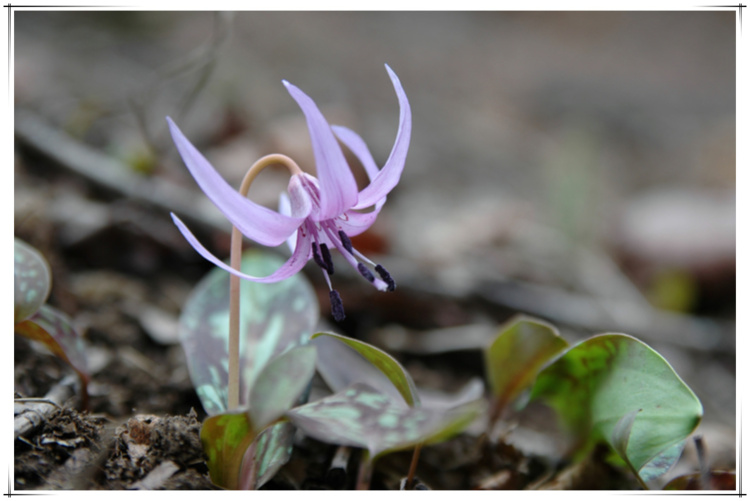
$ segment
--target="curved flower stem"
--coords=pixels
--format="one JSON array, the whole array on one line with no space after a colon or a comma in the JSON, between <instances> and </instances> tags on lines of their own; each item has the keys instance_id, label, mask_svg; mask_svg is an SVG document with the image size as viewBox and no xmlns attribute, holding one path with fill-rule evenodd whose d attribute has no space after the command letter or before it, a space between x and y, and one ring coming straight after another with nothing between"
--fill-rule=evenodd
<instances>
[{"instance_id":1,"label":"curved flower stem","mask_svg":"<svg viewBox=\"0 0 750 501\"><path fill-rule=\"evenodd\" d=\"M229 330L229 346L228 351L229 357L228 380L228 410L239 408L239 388L240 384L239 371L239 323L240 301L240 278L230 273L230 307ZM252 183L260 172L265 168L273 164L281 164L287 167L292 175L303 173L300 168L291 158L281 154L270 154L259 159L249 169L243 179L239 191L242 196L246 196ZM236 270L240 270L241 266L242 244L242 233L233 225L231 237L230 266Z\"/></svg>"}]
</instances>

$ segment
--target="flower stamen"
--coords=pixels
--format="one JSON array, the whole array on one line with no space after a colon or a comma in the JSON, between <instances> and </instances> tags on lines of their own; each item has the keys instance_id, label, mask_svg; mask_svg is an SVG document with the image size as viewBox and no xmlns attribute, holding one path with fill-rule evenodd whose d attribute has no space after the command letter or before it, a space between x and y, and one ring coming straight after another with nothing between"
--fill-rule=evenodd
<instances>
[{"instance_id":1,"label":"flower stamen","mask_svg":"<svg viewBox=\"0 0 750 501\"><path fill-rule=\"evenodd\" d=\"M345 315L342 301L338 291L332 289L329 293L330 300L332 313L334 318L337 322L341 322L345 319Z\"/></svg>"},{"instance_id":2,"label":"flower stamen","mask_svg":"<svg viewBox=\"0 0 750 501\"><path fill-rule=\"evenodd\" d=\"M376 272L379 274L382 279L388 286L388 291L394 291L396 287L395 280L391 276L387 270L381 265L377 264L375 268Z\"/></svg>"},{"instance_id":3,"label":"flower stamen","mask_svg":"<svg viewBox=\"0 0 750 501\"><path fill-rule=\"evenodd\" d=\"M372 272L362 263L358 263L357 268L360 274L371 283L374 283L375 279L375 278Z\"/></svg>"},{"instance_id":4,"label":"flower stamen","mask_svg":"<svg viewBox=\"0 0 750 501\"><path fill-rule=\"evenodd\" d=\"M320 245L320 250L322 255L322 259L325 265L325 269L326 269L329 275L333 275L334 271L334 267L331 255L327 245L328 244L322 243Z\"/></svg>"},{"instance_id":5,"label":"flower stamen","mask_svg":"<svg viewBox=\"0 0 750 501\"><path fill-rule=\"evenodd\" d=\"M350 239L343 230L339 230L338 233L341 240L342 244L344 247L349 253L354 255L354 252L352 244Z\"/></svg>"}]
</instances>

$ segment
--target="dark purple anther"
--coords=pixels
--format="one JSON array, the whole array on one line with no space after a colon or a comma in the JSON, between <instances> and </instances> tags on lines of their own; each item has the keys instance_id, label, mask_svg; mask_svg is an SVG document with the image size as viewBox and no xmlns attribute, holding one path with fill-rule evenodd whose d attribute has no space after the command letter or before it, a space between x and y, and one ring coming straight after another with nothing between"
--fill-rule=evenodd
<instances>
[{"instance_id":1,"label":"dark purple anther","mask_svg":"<svg viewBox=\"0 0 750 501\"><path fill-rule=\"evenodd\" d=\"M365 278L370 282L374 282L375 278L371 271L362 263L358 263L358 267L357 268L361 275Z\"/></svg>"},{"instance_id":2,"label":"dark purple anther","mask_svg":"<svg viewBox=\"0 0 750 501\"><path fill-rule=\"evenodd\" d=\"M331 308L332 314L335 320L338 322L344 321L345 317L343 303L339 294L336 290L331 290L329 294L331 304Z\"/></svg>"},{"instance_id":3,"label":"dark purple anther","mask_svg":"<svg viewBox=\"0 0 750 501\"><path fill-rule=\"evenodd\" d=\"M388 286L388 291L394 291L396 287L396 283L389 273L382 265L378 264L375 268L376 272L379 274L382 279Z\"/></svg>"},{"instance_id":4,"label":"dark purple anther","mask_svg":"<svg viewBox=\"0 0 750 501\"><path fill-rule=\"evenodd\" d=\"M347 235L345 234L343 230L339 230L338 233L340 237L342 244L347 251L351 254L353 254L353 247L351 241Z\"/></svg>"},{"instance_id":5,"label":"dark purple anther","mask_svg":"<svg viewBox=\"0 0 750 501\"><path fill-rule=\"evenodd\" d=\"M318 251L318 247L316 243L314 241L312 244L312 248L313 258L316 264L324 270L327 270L327 267L325 263L322 259Z\"/></svg>"},{"instance_id":6,"label":"dark purple anther","mask_svg":"<svg viewBox=\"0 0 750 501\"><path fill-rule=\"evenodd\" d=\"M320 243L320 250L322 255L322 259L325 265L325 269L327 270L329 275L333 275L334 271L334 267L329 249L325 243Z\"/></svg>"}]
</instances>

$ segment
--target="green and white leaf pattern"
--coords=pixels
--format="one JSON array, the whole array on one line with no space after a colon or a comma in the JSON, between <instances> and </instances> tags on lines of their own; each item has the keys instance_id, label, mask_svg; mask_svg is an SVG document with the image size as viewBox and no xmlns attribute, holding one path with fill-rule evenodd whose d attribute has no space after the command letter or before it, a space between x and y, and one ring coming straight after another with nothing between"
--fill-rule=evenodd
<instances>
[{"instance_id":1,"label":"green and white leaf pattern","mask_svg":"<svg viewBox=\"0 0 750 501\"><path fill-rule=\"evenodd\" d=\"M15 237L14 242L14 323L18 323L31 317L46 301L51 289L51 271L48 263L39 251Z\"/></svg>"},{"instance_id":2,"label":"green and white leaf pattern","mask_svg":"<svg viewBox=\"0 0 750 501\"><path fill-rule=\"evenodd\" d=\"M458 433L471 423L486 407L482 400L470 402L452 409L444 410L426 409L418 407L406 407L364 383L355 383L348 388L330 396L291 410L286 413L287 417L307 434L324 442L357 447L367 449L373 460L386 453L412 447L422 443L432 443L444 440Z\"/></svg>"},{"instance_id":3,"label":"green and white leaf pattern","mask_svg":"<svg viewBox=\"0 0 750 501\"><path fill-rule=\"evenodd\" d=\"M247 407L250 388L260 372L272 358L293 347L307 343L318 320L319 308L313 288L301 273L277 283L261 284L241 279L240 334L240 407ZM210 416L227 411L229 296L229 273L215 268L196 287L184 305L179 324L181 342L185 351L191 379L205 409ZM241 267L243 272L258 276L270 274L283 264L283 259L267 251L253 249L244 252Z\"/></svg>"}]
</instances>

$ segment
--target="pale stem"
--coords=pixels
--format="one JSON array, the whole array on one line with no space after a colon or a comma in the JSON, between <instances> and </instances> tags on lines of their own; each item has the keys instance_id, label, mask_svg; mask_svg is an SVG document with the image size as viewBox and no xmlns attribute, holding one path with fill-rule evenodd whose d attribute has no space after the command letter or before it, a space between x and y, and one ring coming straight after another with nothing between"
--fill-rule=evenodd
<instances>
[{"instance_id":1,"label":"pale stem","mask_svg":"<svg viewBox=\"0 0 750 501\"><path fill-rule=\"evenodd\" d=\"M405 489L410 490L412 486L414 479L422 445L420 442L415 448L413 454L412 459L408 473Z\"/></svg>"},{"instance_id":2,"label":"pale stem","mask_svg":"<svg viewBox=\"0 0 750 501\"><path fill-rule=\"evenodd\" d=\"M239 408L239 391L240 387L239 366L239 324L240 302L240 278L230 273L230 305L229 336L228 401L228 410ZM292 175L303 173L300 168L291 158L281 154L271 154L261 158L252 165L244 177L239 191L242 196L246 196L253 181L264 168L274 164L281 164L287 167ZM232 268L239 271L241 267L242 243L242 233L233 225L231 237L230 264Z\"/></svg>"}]
</instances>

